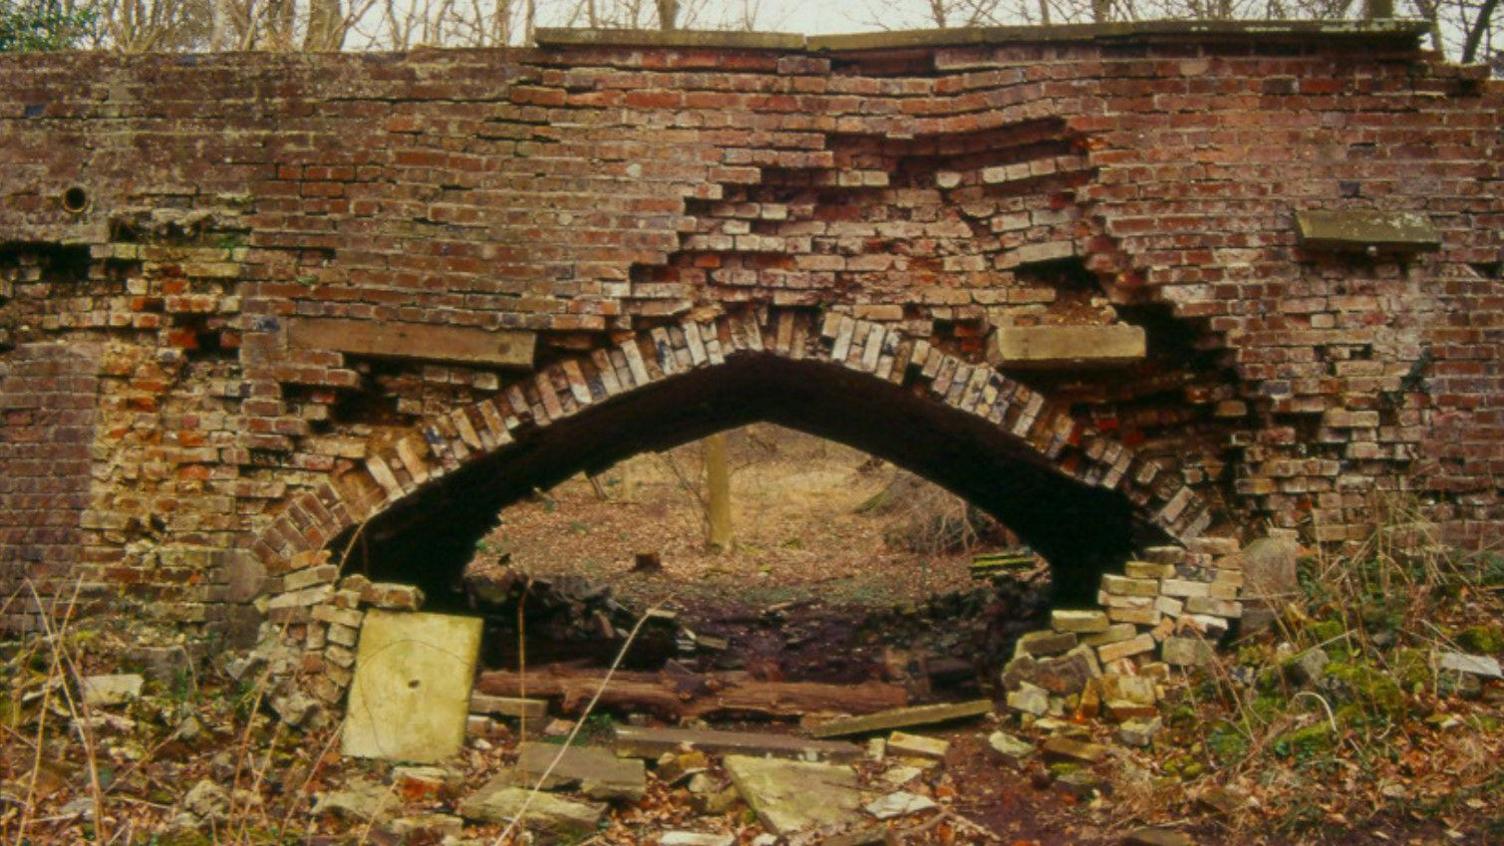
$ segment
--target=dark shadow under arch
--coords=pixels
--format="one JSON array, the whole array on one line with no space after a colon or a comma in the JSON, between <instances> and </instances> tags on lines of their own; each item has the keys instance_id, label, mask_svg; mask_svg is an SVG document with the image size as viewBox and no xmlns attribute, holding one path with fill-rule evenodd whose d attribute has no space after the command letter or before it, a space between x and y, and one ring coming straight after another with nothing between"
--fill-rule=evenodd
<instances>
[{"instance_id":1,"label":"dark shadow under arch","mask_svg":"<svg viewBox=\"0 0 1504 846\"><path fill-rule=\"evenodd\" d=\"M778 423L852 446L896 463L950 490L998 518L1048 558L1054 567L1059 601L1089 601L1100 573L1121 564L1134 548L1166 539L1164 531L1148 523L1121 492L1081 483L989 421L938 401L912 386L905 387L826 361L761 354L736 355L721 365L669 377L590 406L546 426L517 431L517 443L468 462L396 502L370 520L349 568L379 578L420 584L438 608L458 600L453 590L478 541L495 525L499 510L539 489L546 489L581 471L598 471L639 452L669 448L721 430L757 421ZM348 531L333 546L343 549Z\"/></svg>"}]
</instances>

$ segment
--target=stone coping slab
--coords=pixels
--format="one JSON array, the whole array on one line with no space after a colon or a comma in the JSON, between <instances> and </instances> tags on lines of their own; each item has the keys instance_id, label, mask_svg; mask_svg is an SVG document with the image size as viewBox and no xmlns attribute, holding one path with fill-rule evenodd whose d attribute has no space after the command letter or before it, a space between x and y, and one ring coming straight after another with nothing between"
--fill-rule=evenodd
<instances>
[{"instance_id":1,"label":"stone coping slab","mask_svg":"<svg viewBox=\"0 0 1504 846\"><path fill-rule=\"evenodd\" d=\"M1296 222L1302 246L1314 249L1341 250L1365 250L1371 248L1388 251L1433 251L1441 248L1441 236L1429 218L1422 213L1351 209L1347 210L1308 210L1296 212Z\"/></svg>"},{"instance_id":2,"label":"stone coping slab","mask_svg":"<svg viewBox=\"0 0 1504 846\"><path fill-rule=\"evenodd\" d=\"M1333 40L1415 47L1428 28L1424 21L1406 19L1342 21L1151 21L1033 26L970 27L806 36L794 33L681 30L670 31L572 28L539 28L534 37L542 48L588 47L593 46L799 51L839 53L906 49L1030 43L1151 40L1200 41L1252 40L1279 42L1308 41L1329 45Z\"/></svg>"}]
</instances>

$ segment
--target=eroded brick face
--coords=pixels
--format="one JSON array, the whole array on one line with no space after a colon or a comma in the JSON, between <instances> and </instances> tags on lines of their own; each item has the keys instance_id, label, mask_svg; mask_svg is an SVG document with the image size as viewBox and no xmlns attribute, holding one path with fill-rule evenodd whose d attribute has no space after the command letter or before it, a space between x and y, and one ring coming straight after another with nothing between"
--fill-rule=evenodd
<instances>
[{"instance_id":1,"label":"eroded brick face","mask_svg":"<svg viewBox=\"0 0 1504 846\"><path fill-rule=\"evenodd\" d=\"M995 422L1034 460L1078 484L1121 493L1146 522L1176 535L1267 520L1333 542L1365 537L1386 495L1417 495L1451 541L1480 545L1500 527L1501 393L1497 346L1504 223L1504 91L1475 69L1442 65L1391 38L1179 38L843 53L609 47L328 56L55 56L0 60L0 413L0 533L7 591L31 574L49 597L74 579L189 628L225 627L233 607L359 521L539 426L686 367L710 366L703 344L820 358ZM1057 363L987 366L999 332L1034 326L1141 327L1147 353L1104 369ZM1310 208L1422 214L1440 235L1436 251L1333 252L1300 246L1292 216ZM432 327L512 332L535 365L460 358L422 343ZM396 356L351 351L315 330L354 320L406 327L412 339ZM36 625L34 604L23 599L5 612L8 628Z\"/></svg>"}]
</instances>

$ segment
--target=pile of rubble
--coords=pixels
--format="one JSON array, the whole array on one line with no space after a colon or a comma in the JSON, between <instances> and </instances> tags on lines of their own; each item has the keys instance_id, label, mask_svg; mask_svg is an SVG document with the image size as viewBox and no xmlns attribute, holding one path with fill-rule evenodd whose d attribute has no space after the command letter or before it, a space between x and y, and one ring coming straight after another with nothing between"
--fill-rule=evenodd
<instances>
[{"instance_id":1,"label":"pile of rubble","mask_svg":"<svg viewBox=\"0 0 1504 846\"><path fill-rule=\"evenodd\" d=\"M1156 547L1145 550L1143 560L1128 561L1122 573L1102 576L1098 610L1054 610L1049 629L1026 633L1016 642L1014 658L1005 666L1001 679L1008 707L1022 715L1027 726L1043 720L1046 727L1067 718L1103 718L1119 724L1118 738L1128 745L1147 746L1160 727L1156 706L1172 667L1198 667L1214 660L1216 644L1245 617L1246 559L1235 540L1208 538L1192 542L1191 547ZM1099 751L1087 748L1080 757L1088 762L1101 759ZM1075 748L1072 739L1060 736L1053 740L1063 749Z\"/></svg>"},{"instance_id":2,"label":"pile of rubble","mask_svg":"<svg viewBox=\"0 0 1504 846\"><path fill-rule=\"evenodd\" d=\"M969 702L899 708L861 716L826 719L797 734L623 725L588 742L571 743L581 726L561 720L540 721L541 729L516 743L516 736L503 732L504 743L472 736L469 755L489 777L478 787L466 789L464 773L452 767L453 757L443 766L396 766L389 774L390 787L367 779L320 796L315 814L349 816L395 834L411 835L424 830L451 843L478 843L511 825L552 842L599 834L602 842L680 846L730 846L735 843L846 846L886 843L941 827L971 835L965 841L996 838L957 810L944 764L952 743L922 732L928 728L995 719L990 699ZM542 702L517 701L506 705L514 713L543 717ZM475 709L495 713L497 702L480 699Z\"/></svg>"}]
</instances>

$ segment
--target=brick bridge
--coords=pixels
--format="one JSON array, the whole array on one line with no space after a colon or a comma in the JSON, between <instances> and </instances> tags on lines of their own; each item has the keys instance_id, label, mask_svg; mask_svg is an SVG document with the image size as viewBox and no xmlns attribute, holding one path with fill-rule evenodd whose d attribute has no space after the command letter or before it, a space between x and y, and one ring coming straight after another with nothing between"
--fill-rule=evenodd
<instances>
[{"instance_id":1,"label":"brick bridge","mask_svg":"<svg viewBox=\"0 0 1504 846\"><path fill-rule=\"evenodd\" d=\"M1274 524L1334 542L1365 537L1386 497L1414 496L1451 541L1475 545L1500 529L1504 433L1498 352L1504 239L1504 85L1419 50L1420 26L1381 21L1364 25L1133 25L809 38L765 35L542 32L538 49L343 55L59 55L0 58L0 583L5 629L35 628L40 602L74 595L89 607L132 608L179 631L247 638L267 615L320 643L340 630L335 556L360 525L377 577L444 589L502 505L571 474L747 421L769 419L852 444L917 470L998 515L1073 578L1119 563L1135 546Z\"/></svg>"}]
</instances>

